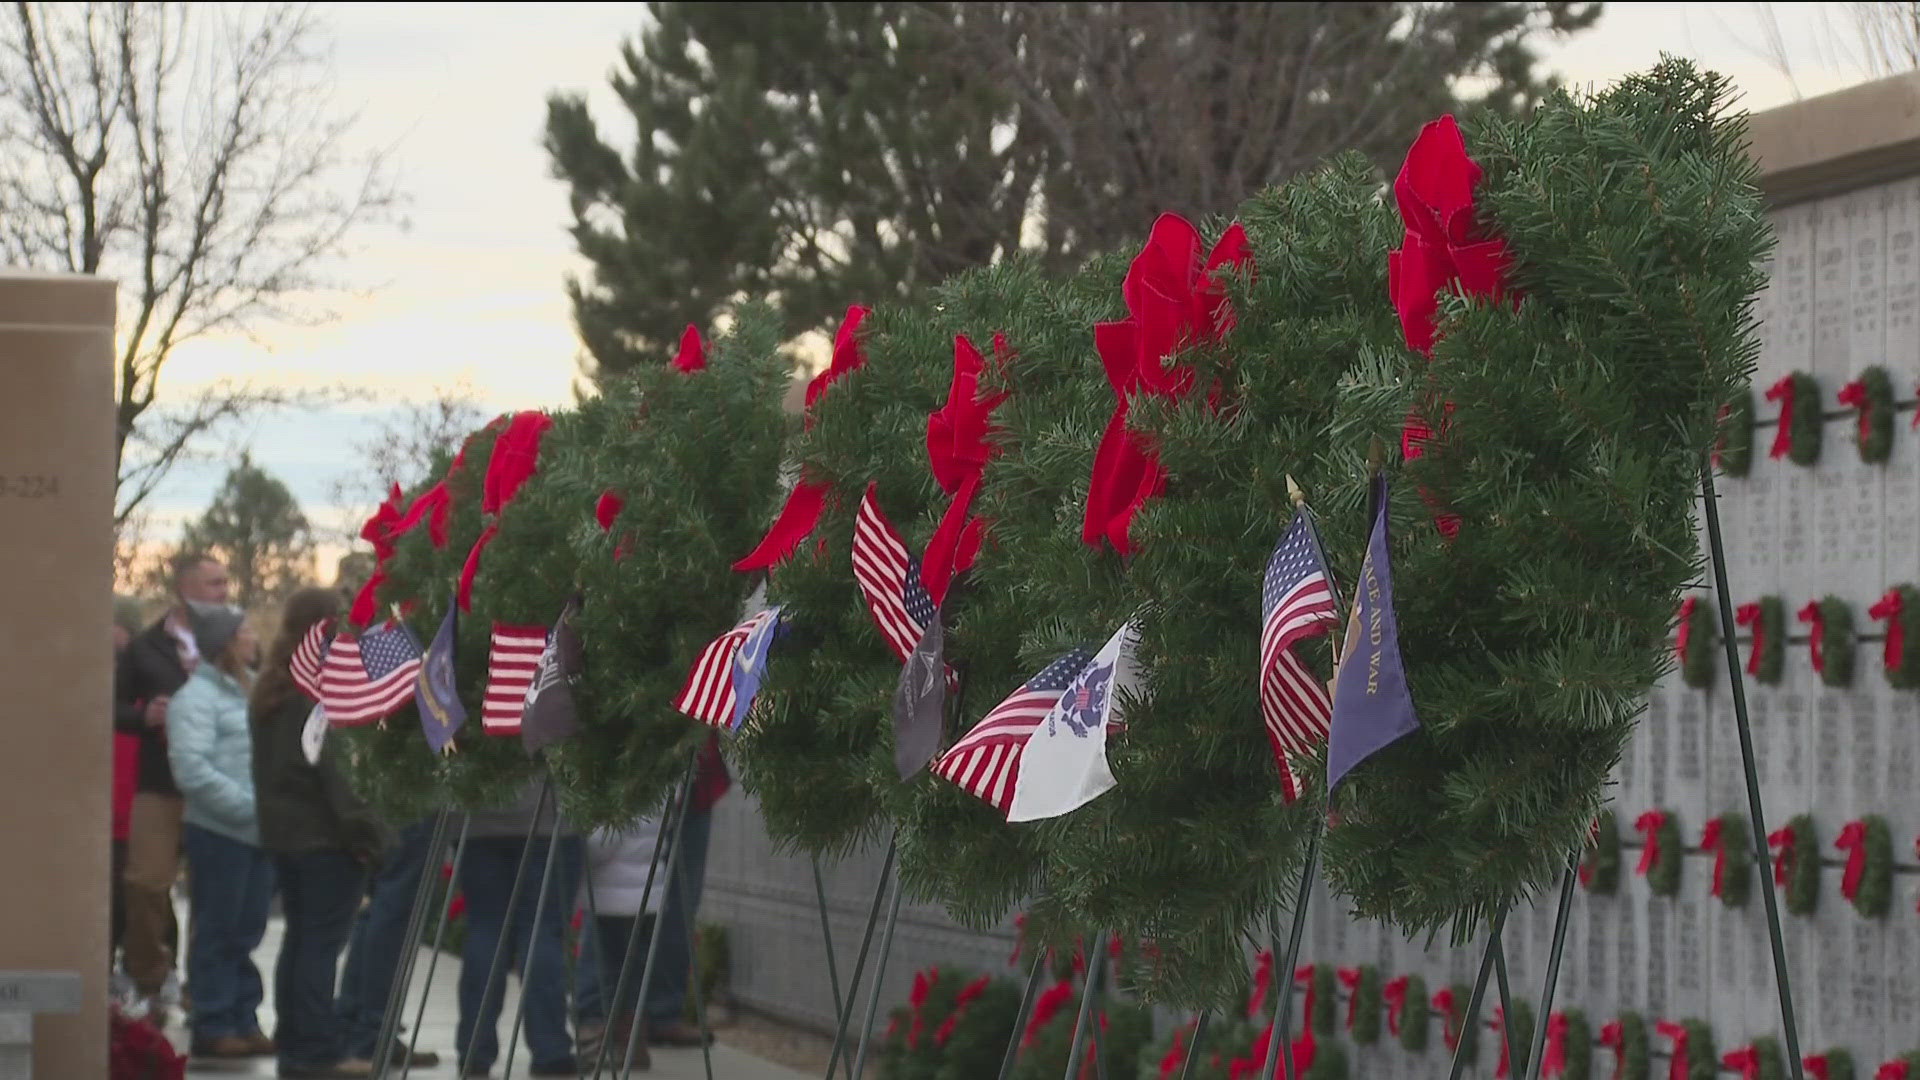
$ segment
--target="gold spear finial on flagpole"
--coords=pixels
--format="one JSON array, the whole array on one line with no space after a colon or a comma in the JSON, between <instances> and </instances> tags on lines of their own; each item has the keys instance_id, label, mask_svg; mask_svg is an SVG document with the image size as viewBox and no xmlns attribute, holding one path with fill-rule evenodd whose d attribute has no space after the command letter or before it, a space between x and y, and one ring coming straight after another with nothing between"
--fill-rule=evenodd
<instances>
[{"instance_id":1,"label":"gold spear finial on flagpole","mask_svg":"<svg viewBox=\"0 0 1920 1080\"><path fill-rule=\"evenodd\" d=\"M1287 474L1285 478L1288 491L1291 502L1297 507L1303 504L1306 498L1303 491L1291 475Z\"/></svg>"}]
</instances>

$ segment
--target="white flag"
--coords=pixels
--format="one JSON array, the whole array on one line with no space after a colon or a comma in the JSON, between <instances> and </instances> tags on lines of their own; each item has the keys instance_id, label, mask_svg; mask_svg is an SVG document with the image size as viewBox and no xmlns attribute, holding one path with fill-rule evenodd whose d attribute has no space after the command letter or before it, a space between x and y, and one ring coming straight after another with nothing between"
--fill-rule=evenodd
<instances>
[{"instance_id":1,"label":"white flag","mask_svg":"<svg viewBox=\"0 0 1920 1080\"><path fill-rule=\"evenodd\" d=\"M1043 721L1034 728L1024 746L1007 818L1011 823L1054 817L1070 813L1116 785L1106 759L1106 738L1121 690L1137 696L1139 681L1132 654L1138 635L1138 623L1130 621L1115 633L1069 685Z\"/></svg>"}]
</instances>

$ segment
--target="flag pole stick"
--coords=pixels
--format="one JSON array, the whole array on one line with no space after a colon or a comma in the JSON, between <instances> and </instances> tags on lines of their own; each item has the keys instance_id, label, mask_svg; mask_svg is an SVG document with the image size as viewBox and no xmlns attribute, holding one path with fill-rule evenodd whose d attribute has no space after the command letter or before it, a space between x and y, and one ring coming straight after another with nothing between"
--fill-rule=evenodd
<instances>
[{"instance_id":1,"label":"flag pole stick","mask_svg":"<svg viewBox=\"0 0 1920 1080\"><path fill-rule=\"evenodd\" d=\"M1710 457L1701 457L1701 484L1721 633L1726 658L1752 826L1752 841L1760 867L1769 865L1768 835L1758 778L1742 672L1735 640L1735 622ZM1762 891L1790 1074L1793 1080L1804 1080L1804 1069L1793 1003L1781 921L1775 889L1763 880Z\"/></svg>"},{"instance_id":2,"label":"flag pole stick","mask_svg":"<svg viewBox=\"0 0 1920 1080\"><path fill-rule=\"evenodd\" d=\"M902 899L903 885L897 867L893 877L892 898L888 917L873 972L867 1006L851 1074L852 1080L861 1080L870 1043L873 1022L879 1008L879 1001L885 973L885 965L888 959L897 924Z\"/></svg>"},{"instance_id":3,"label":"flag pole stick","mask_svg":"<svg viewBox=\"0 0 1920 1080\"><path fill-rule=\"evenodd\" d=\"M1503 930L1507 910L1503 907L1495 914L1489 929L1489 935L1467 1005L1459 1026L1459 1034L1449 1073L1449 1080L1460 1080L1466 1067L1469 1040L1475 1036L1474 1025L1496 953L1497 943Z\"/></svg>"},{"instance_id":4,"label":"flag pole stick","mask_svg":"<svg viewBox=\"0 0 1920 1080\"><path fill-rule=\"evenodd\" d=\"M1083 986L1082 1000L1071 1038L1069 1056L1064 1080L1075 1080L1079 1073L1094 1000L1099 991L1103 966L1098 949L1094 949L1094 955L1089 957L1087 973ZM1100 1052L1096 1049L1096 1058Z\"/></svg>"},{"instance_id":5,"label":"flag pole stick","mask_svg":"<svg viewBox=\"0 0 1920 1080\"><path fill-rule=\"evenodd\" d=\"M535 899L534 913L521 963L523 990L510 1032L503 1071L503 1080L511 1080L520 1035L525 1019L528 1002L527 984L532 975L542 934L541 926L547 907L562 832L562 815L556 798L554 802L554 818L540 883Z\"/></svg>"},{"instance_id":6,"label":"flag pole stick","mask_svg":"<svg viewBox=\"0 0 1920 1080\"><path fill-rule=\"evenodd\" d=\"M1569 855L1567 865L1563 873L1548 965L1525 1075L1531 1080L1540 1080L1543 1068L1543 1059L1561 961L1564 951L1574 885L1578 870L1580 848L1576 847Z\"/></svg>"},{"instance_id":7,"label":"flag pole stick","mask_svg":"<svg viewBox=\"0 0 1920 1080\"><path fill-rule=\"evenodd\" d=\"M1013 1028L998 1076L998 1080L1008 1080L1012 1072L1026 1023L1032 1008L1045 965L1046 953L1044 949L1039 949L1036 954L1015 1018Z\"/></svg>"},{"instance_id":8,"label":"flag pole stick","mask_svg":"<svg viewBox=\"0 0 1920 1080\"><path fill-rule=\"evenodd\" d=\"M449 920L452 899L456 893L459 871L465 855L471 820L471 813L463 813L461 826L453 854L451 870L436 927L433 945L416 1012L415 1022L410 1031L405 1055L401 1062L401 1080L405 1080L410 1074L428 999L442 949ZM390 1049L379 1057L390 1062L392 1054ZM428 872L437 873L437 869L427 867L422 870L423 879ZM383 1077L387 1066L382 1064L379 1075Z\"/></svg>"},{"instance_id":9,"label":"flag pole stick","mask_svg":"<svg viewBox=\"0 0 1920 1080\"><path fill-rule=\"evenodd\" d=\"M810 860L821 922L825 952L835 1016L839 1015L843 1007L843 1001L831 931L827 901L817 854L812 854Z\"/></svg>"},{"instance_id":10,"label":"flag pole stick","mask_svg":"<svg viewBox=\"0 0 1920 1080\"><path fill-rule=\"evenodd\" d=\"M618 1078L630 1076L643 1033L645 1004L663 938L661 920L656 919L649 935L648 947L634 1001L634 1016L630 1025L625 1055ZM698 757L698 752L690 759L682 787L672 842L665 859L663 888L667 887L677 873L684 844L684 833L690 814ZM643 894L641 910L636 914L636 928L645 924L649 894Z\"/></svg>"},{"instance_id":11,"label":"flag pole stick","mask_svg":"<svg viewBox=\"0 0 1920 1080\"><path fill-rule=\"evenodd\" d=\"M377 1037L376 1051L376 1076L384 1077L390 1066L392 1043L396 1040L399 1017L403 1011L419 949L419 937L423 928L432 877L443 854L445 837L450 810L443 806L436 815L425 856L425 861L410 909L406 928L405 947L391 982Z\"/></svg>"},{"instance_id":12,"label":"flag pole stick","mask_svg":"<svg viewBox=\"0 0 1920 1080\"><path fill-rule=\"evenodd\" d=\"M1282 963L1277 955L1271 983L1277 998L1263 1080L1274 1080L1283 1060L1286 1080L1295 1080L1295 1071L1291 1053L1290 1028L1293 976L1303 938L1310 891L1316 876L1321 829L1317 827L1310 832L1292 915L1292 925ZM1277 910L1269 915L1273 947L1277 950L1279 944Z\"/></svg>"},{"instance_id":13,"label":"flag pole stick","mask_svg":"<svg viewBox=\"0 0 1920 1080\"><path fill-rule=\"evenodd\" d=\"M522 850L508 898L502 928L486 978L472 1033L455 1067L462 1073L470 1072L472 1057L478 1046L483 1027L478 1018L488 1014L487 1006L502 978L513 935L514 918L533 849L531 832ZM551 798L551 776L543 776L533 820L536 827Z\"/></svg>"},{"instance_id":14,"label":"flag pole stick","mask_svg":"<svg viewBox=\"0 0 1920 1080\"><path fill-rule=\"evenodd\" d=\"M578 996L579 975L582 963L591 963L598 969L601 963L597 900L591 874L585 862L584 842L581 875L586 902L585 917L581 932L576 938L573 968L575 998L573 1002L574 1027L576 1042L576 1076L584 1080L587 1074L588 1064L583 1054L579 1053L582 1018ZM606 1015L607 1010L604 971L596 971L595 981L599 991L602 1015L600 1019L601 1031L595 1050L596 1056L605 1041L607 1032ZM591 951L584 948L590 931L594 947Z\"/></svg>"},{"instance_id":15,"label":"flag pole stick","mask_svg":"<svg viewBox=\"0 0 1920 1080\"><path fill-rule=\"evenodd\" d=\"M675 889L679 899L681 910L688 914L682 921L686 937L689 961L693 965L688 977L689 995L693 1002L696 1027L700 1034L706 1080L713 1080L713 1070L710 1032L707 1024L703 988L700 984L693 911L684 877L678 876L669 880L669 886Z\"/></svg>"},{"instance_id":16,"label":"flag pole stick","mask_svg":"<svg viewBox=\"0 0 1920 1080\"><path fill-rule=\"evenodd\" d=\"M610 997L603 988L604 1010L607 1014L607 1030L596 1053L592 1077L597 1080L610 1062L612 1028L639 950L639 941L645 926L645 911L649 904L662 857L672 842L682 800L677 795L667 801L663 810L660 830L643 887L639 913L634 916L634 923ZM693 770L690 766L686 781L690 784Z\"/></svg>"},{"instance_id":17,"label":"flag pole stick","mask_svg":"<svg viewBox=\"0 0 1920 1080\"><path fill-rule=\"evenodd\" d=\"M1180 1074L1179 1080L1190 1080L1194 1067L1200 1057L1200 1047L1206 1033L1210 1017L1210 1011L1202 1011L1197 1018Z\"/></svg>"},{"instance_id":18,"label":"flag pole stick","mask_svg":"<svg viewBox=\"0 0 1920 1080\"><path fill-rule=\"evenodd\" d=\"M843 1008L838 1017L835 1038L825 1075L828 1080L834 1076L843 1053L857 993L862 981L867 958L897 851L897 833L890 838L864 930Z\"/></svg>"},{"instance_id":19,"label":"flag pole stick","mask_svg":"<svg viewBox=\"0 0 1920 1080\"><path fill-rule=\"evenodd\" d=\"M1491 942L1501 1018L1500 1035L1505 1053L1510 1065L1510 1071L1519 1064L1519 1059L1513 1054L1514 1046L1512 1037L1513 1017L1509 981L1502 935L1496 935Z\"/></svg>"}]
</instances>

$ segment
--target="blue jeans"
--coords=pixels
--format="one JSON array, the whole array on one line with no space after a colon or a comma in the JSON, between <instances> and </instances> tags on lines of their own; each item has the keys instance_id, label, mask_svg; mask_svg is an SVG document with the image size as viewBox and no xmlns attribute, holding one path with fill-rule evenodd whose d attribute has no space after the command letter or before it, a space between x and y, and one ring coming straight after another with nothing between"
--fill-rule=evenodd
<instances>
[{"instance_id":1,"label":"blue jeans","mask_svg":"<svg viewBox=\"0 0 1920 1080\"><path fill-rule=\"evenodd\" d=\"M656 916L649 914L641 916L599 915L596 920L595 936L598 946L597 960L600 970L598 1009L594 1018L629 1017L633 1014ZM661 978L660 959L656 958L649 994L651 999ZM627 966L627 983L620 987L619 978L623 966ZM633 945L631 965L627 964L629 943ZM617 988L621 1000L616 1003L611 1000ZM640 923L637 942L634 938L637 919Z\"/></svg>"},{"instance_id":2,"label":"blue jeans","mask_svg":"<svg viewBox=\"0 0 1920 1080\"><path fill-rule=\"evenodd\" d=\"M332 1065L346 1057L345 1026L336 1012L335 985L339 956L350 935L365 880L364 868L343 850L325 850L276 857L274 866L280 883L285 919L285 933L275 971L275 993L278 1022L275 1037L281 1069L317 1069Z\"/></svg>"},{"instance_id":3,"label":"blue jeans","mask_svg":"<svg viewBox=\"0 0 1920 1080\"><path fill-rule=\"evenodd\" d=\"M257 1011L264 997L261 976L250 955L263 939L273 892L274 880L272 860L263 849L187 823L182 833L188 862L191 906L187 978L192 988L191 1032L195 1042L260 1033Z\"/></svg>"},{"instance_id":4,"label":"blue jeans","mask_svg":"<svg viewBox=\"0 0 1920 1080\"><path fill-rule=\"evenodd\" d=\"M399 843L373 877L370 900L353 924L337 1005L345 1032L345 1052L348 1057L373 1060L383 1016L399 963L410 945L404 939L413 899L425 866L433 824L430 819L408 825L399 831Z\"/></svg>"},{"instance_id":5,"label":"blue jeans","mask_svg":"<svg viewBox=\"0 0 1920 1080\"><path fill-rule=\"evenodd\" d=\"M550 839L543 837L470 837L457 882L466 900L467 931L459 981L458 1052L464 1055L473 1044L472 1060L462 1061L463 1072L487 1071L499 1055L498 1024L504 996L505 973L500 974L487 994L491 965L503 935L508 939L507 965L521 970L526 1039L532 1066L536 1069L572 1061L572 1041L567 1028L567 990L565 929L578 889L584 849L580 837L561 837L545 906L537 928L534 920ZM509 928L506 911L517 868L522 869L521 889Z\"/></svg>"},{"instance_id":6,"label":"blue jeans","mask_svg":"<svg viewBox=\"0 0 1920 1080\"><path fill-rule=\"evenodd\" d=\"M668 881L656 925L661 936L655 970L645 1006L646 1018L655 1022L675 1022L685 1017L692 962L688 931L697 914L702 889L711 829L711 810L689 809L682 841L683 845L675 873L678 883ZM638 974L633 977L637 987Z\"/></svg>"}]
</instances>

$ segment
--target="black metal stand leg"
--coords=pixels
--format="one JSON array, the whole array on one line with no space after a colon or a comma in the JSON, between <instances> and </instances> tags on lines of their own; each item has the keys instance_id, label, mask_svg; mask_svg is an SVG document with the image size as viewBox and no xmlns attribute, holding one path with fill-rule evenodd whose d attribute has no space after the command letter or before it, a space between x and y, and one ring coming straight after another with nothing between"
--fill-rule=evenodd
<instances>
[{"instance_id":1,"label":"black metal stand leg","mask_svg":"<svg viewBox=\"0 0 1920 1080\"><path fill-rule=\"evenodd\" d=\"M502 929L486 979L478 1015L483 1016L489 1012L488 1006L501 980L513 937L512 927L533 847L530 834L516 869L505 912ZM477 1016L473 1031L456 1067L463 1072L468 1069L482 1032ZM551 779L543 779L534 817L536 824L543 815L551 800Z\"/></svg>"},{"instance_id":2,"label":"black metal stand leg","mask_svg":"<svg viewBox=\"0 0 1920 1080\"><path fill-rule=\"evenodd\" d=\"M1551 1018L1559 971L1564 952L1571 905L1580 857L1577 847L1569 856L1567 866L1563 874L1546 975L1525 1075L1531 1080L1539 1080L1543 1067L1543 1059Z\"/></svg>"},{"instance_id":3,"label":"black metal stand leg","mask_svg":"<svg viewBox=\"0 0 1920 1080\"><path fill-rule=\"evenodd\" d=\"M471 820L471 814L463 814L461 827L454 851L447 889L443 900L414 1024L409 1034L405 1055L400 1064L400 1080L406 1080L410 1075L427 1004L440 956L444 946L445 934L450 918L452 898L455 894L459 872L465 855ZM378 1057L387 1059L390 1067L392 1054L390 1050ZM427 871L423 868L423 878Z\"/></svg>"},{"instance_id":4,"label":"black metal stand leg","mask_svg":"<svg viewBox=\"0 0 1920 1080\"><path fill-rule=\"evenodd\" d=\"M834 1076L843 1053L847 1048L847 1036L855 1006L855 999L862 981L868 954L897 853L897 835L890 838L864 930L854 969L846 993L844 1007L837 1020L835 1039L825 1076L829 1080Z\"/></svg>"},{"instance_id":5,"label":"black metal stand leg","mask_svg":"<svg viewBox=\"0 0 1920 1080\"><path fill-rule=\"evenodd\" d=\"M1449 1080L1460 1080L1467 1063L1466 1057L1468 1042L1474 1036L1478 1012L1497 952L1497 943L1503 930L1506 912L1503 908L1495 916L1489 928L1489 937L1459 1028L1459 1035L1449 1072Z\"/></svg>"},{"instance_id":6,"label":"black metal stand leg","mask_svg":"<svg viewBox=\"0 0 1920 1080\"><path fill-rule=\"evenodd\" d=\"M525 953L522 959L522 996L510 1032L503 1071L503 1080L511 1080L520 1034L526 1017L527 999L530 995L528 984L533 972L541 936L541 924L544 918L552 883L552 879L561 837L561 815L556 801L554 818L540 884L536 896L533 919L529 931Z\"/></svg>"},{"instance_id":7,"label":"black metal stand leg","mask_svg":"<svg viewBox=\"0 0 1920 1080\"><path fill-rule=\"evenodd\" d=\"M1292 925L1283 961L1277 951L1277 933L1273 942L1276 952L1272 983L1277 1000L1263 1080L1275 1080L1276 1070L1284 1067L1286 1080L1295 1080L1295 1068L1291 1052L1290 1016L1292 999L1292 975L1303 939L1306 917L1312 886L1317 874L1317 862L1321 832L1317 828L1310 834L1292 915Z\"/></svg>"},{"instance_id":8,"label":"black metal stand leg","mask_svg":"<svg viewBox=\"0 0 1920 1080\"><path fill-rule=\"evenodd\" d=\"M1006 1080L1010 1077L1024 1031L1045 966L1045 951L1040 949L1034 960L1015 1019L1014 1026L997 1080Z\"/></svg>"},{"instance_id":9,"label":"black metal stand leg","mask_svg":"<svg viewBox=\"0 0 1920 1080\"><path fill-rule=\"evenodd\" d=\"M427 897L431 894L432 874L444 852L445 835L450 811L444 808L437 813L425 856L425 862L409 913L404 950L399 960L389 992L377 1038L375 1054L375 1075L383 1080L391 1066L392 1044L396 1041L398 1023L410 986L419 948L419 938L425 922Z\"/></svg>"}]
</instances>

